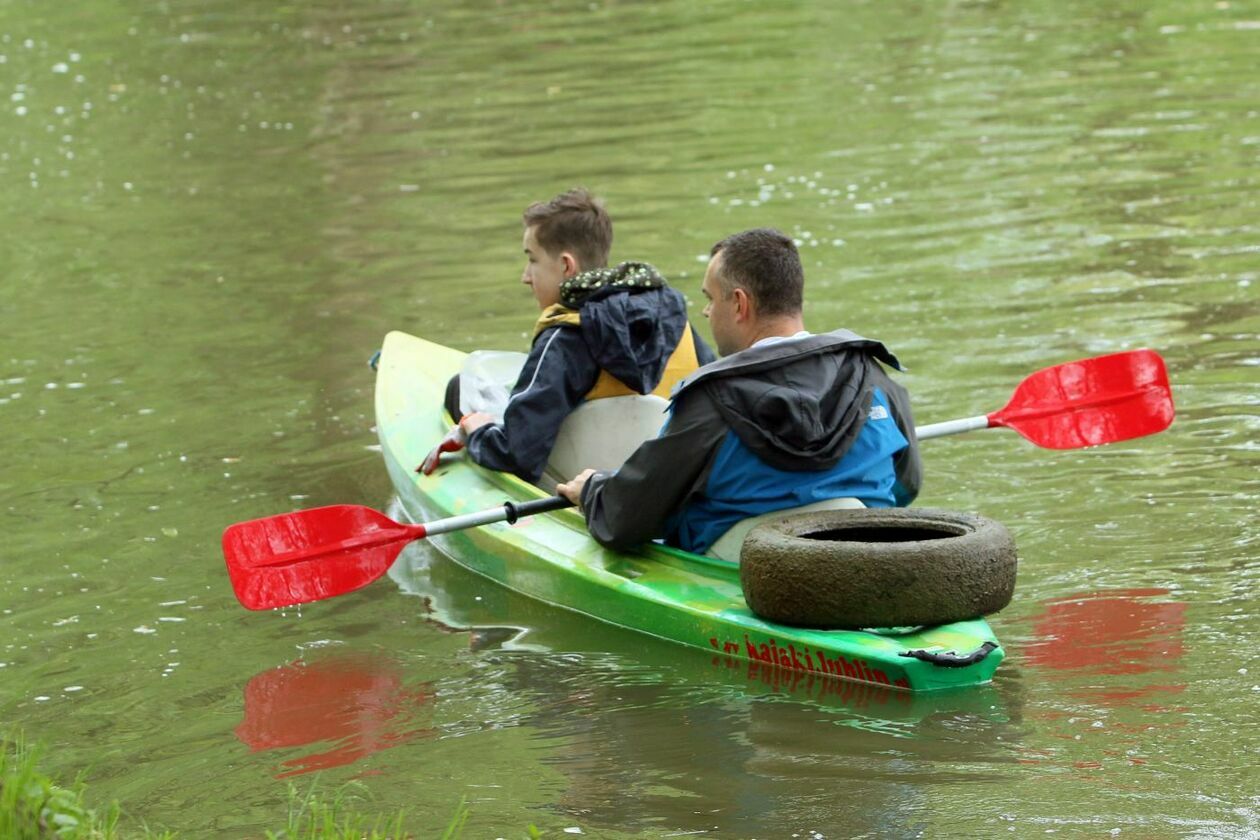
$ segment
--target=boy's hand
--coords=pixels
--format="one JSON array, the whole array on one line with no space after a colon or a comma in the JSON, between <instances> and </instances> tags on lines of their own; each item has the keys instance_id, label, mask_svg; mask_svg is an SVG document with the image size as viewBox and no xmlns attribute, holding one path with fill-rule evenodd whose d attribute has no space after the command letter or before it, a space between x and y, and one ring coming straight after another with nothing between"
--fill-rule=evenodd
<instances>
[{"instance_id":1,"label":"boy's hand","mask_svg":"<svg viewBox=\"0 0 1260 840\"><path fill-rule=\"evenodd\" d=\"M584 487L590 477L597 472L593 469L586 469L569 481L558 485L556 489L558 494L565 497L581 511L581 495Z\"/></svg>"},{"instance_id":2,"label":"boy's hand","mask_svg":"<svg viewBox=\"0 0 1260 840\"><path fill-rule=\"evenodd\" d=\"M470 435L479 428L483 426L494 422L494 418L489 414L482 412L473 412L463 416L458 423L459 427L464 431L466 435Z\"/></svg>"},{"instance_id":3,"label":"boy's hand","mask_svg":"<svg viewBox=\"0 0 1260 840\"><path fill-rule=\"evenodd\" d=\"M460 425L455 425L444 437L427 455L422 463L415 471L428 476L439 466L441 454L445 452L454 452L463 449L467 440L467 434Z\"/></svg>"},{"instance_id":4,"label":"boy's hand","mask_svg":"<svg viewBox=\"0 0 1260 840\"><path fill-rule=\"evenodd\" d=\"M467 442L469 435L478 428L494 422L493 416L483 412L474 412L464 416L428 454L416 471L428 476L436 469L440 462L440 454L447 452L455 452L463 449Z\"/></svg>"}]
</instances>

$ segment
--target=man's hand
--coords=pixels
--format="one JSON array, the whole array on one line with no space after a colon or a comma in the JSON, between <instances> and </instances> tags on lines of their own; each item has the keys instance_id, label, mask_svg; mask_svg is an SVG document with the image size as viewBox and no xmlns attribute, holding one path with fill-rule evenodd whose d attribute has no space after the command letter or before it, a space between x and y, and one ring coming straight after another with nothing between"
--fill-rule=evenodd
<instances>
[{"instance_id":1,"label":"man's hand","mask_svg":"<svg viewBox=\"0 0 1260 840\"><path fill-rule=\"evenodd\" d=\"M558 485L556 489L558 494L565 497L581 510L581 497L583 489L590 477L597 472L593 469L586 469L569 481Z\"/></svg>"}]
</instances>

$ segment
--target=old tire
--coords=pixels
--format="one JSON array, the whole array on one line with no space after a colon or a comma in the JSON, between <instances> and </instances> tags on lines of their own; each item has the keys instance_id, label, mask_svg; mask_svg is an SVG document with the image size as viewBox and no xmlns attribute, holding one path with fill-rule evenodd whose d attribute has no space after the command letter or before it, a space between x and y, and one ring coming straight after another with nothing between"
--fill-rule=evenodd
<instances>
[{"instance_id":1,"label":"old tire","mask_svg":"<svg viewBox=\"0 0 1260 840\"><path fill-rule=\"evenodd\" d=\"M741 586L750 609L758 616L782 624L833 629L848 629L934 625L986 615L1005 608L1013 596L1017 563L1015 545L1007 529L999 523L980 516L937 509L868 509L823 511L789 516L755 527L746 538L741 549Z\"/></svg>"}]
</instances>

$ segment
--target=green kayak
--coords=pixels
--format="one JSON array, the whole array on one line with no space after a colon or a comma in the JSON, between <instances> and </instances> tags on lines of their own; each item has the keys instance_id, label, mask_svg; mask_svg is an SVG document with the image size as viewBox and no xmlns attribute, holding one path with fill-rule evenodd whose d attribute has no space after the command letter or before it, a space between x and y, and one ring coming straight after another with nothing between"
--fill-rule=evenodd
<instances>
[{"instance_id":1,"label":"green kayak","mask_svg":"<svg viewBox=\"0 0 1260 840\"><path fill-rule=\"evenodd\" d=\"M750 611L741 592L738 565L653 543L630 553L607 550L588 536L581 514L569 509L432 536L428 540L461 565L523 595L581 613L604 622L759 666L916 692L988 684L1004 653L987 622L981 618L932 627L882 630L824 630L786 626L762 620ZM446 384L460 369L466 354L401 332L387 335L378 364L375 410L383 457L406 515L417 522L483 510L504 504L546 498L546 492L511 475L483 469L462 456L448 456L431 476L420 475L414 471L452 422L441 407Z\"/></svg>"}]
</instances>

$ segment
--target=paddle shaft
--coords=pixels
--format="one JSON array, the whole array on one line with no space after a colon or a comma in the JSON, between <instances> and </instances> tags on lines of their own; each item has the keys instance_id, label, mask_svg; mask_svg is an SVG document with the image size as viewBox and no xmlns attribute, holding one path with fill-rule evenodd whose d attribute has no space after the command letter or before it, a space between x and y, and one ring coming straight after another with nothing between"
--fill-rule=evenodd
<instances>
[{"instance_id":1,"label":"paddle shaft","mask_svg":"<svg viewBox=\"0 0 1260 840\"><path fill-rule=\"evenodd\" d=\"M571 507L573 503L559 495L543 499L519 503L507 502L500 508L494 508L474 513L458 515L422 524L402 526L408 532L407 539L416 539L501 521L515 523L518 518ZM916 436L921 440L952 435L1002 424L996 419L996 413L935 423L916 428ZM370 544L378 544L402 538L403 534L386 538L378 537L389 532L382 530Z\"/></svg>"},{"instance_id":2,"label":"paddle shaft","mask_svg":"<svg viewBox=\"0 0 1260 840\"><path fill-rule=\"evenodd\" d=\"M919 440L923 440L957 434L969 431L987 428L991 425L989 415L980 415L972 417L934 423L916 428L916 435Z\"/></svg>"},{"instance_id":3,"label":"paddle shaft","mask_svg":"<svg viewBox=\"0 0 1260 840\"><path fill-rule=\"evenodd\" d=\"M425 537L502 521L513 524L520 518L574 506L572 502L561 496L557 495L542 499L518 503L506 502L500 507L473 513L459 515L413 526L421 530L417 537Z\"/></svg>"},{"instance_id":4,"label":"paddle shaft","mask_svg":"<svg viewBox=\"0 0 1260 840\"><path fill-rule=\"evenodd\" d=\"M385 543L397 539L416 539L502 521L514 524L518 518L571 507L573 503L559 495L543 499L520 503L507 502L500 508L493 508L479 512L454 516L422 524L401 526L400 530L408 533L386 536L391 530L382 531L367 538L360 545ZM929 424L915 429L919 440L946 436L1002 424L993 420L997 413Z\"/></svg>"}]
</instances>

